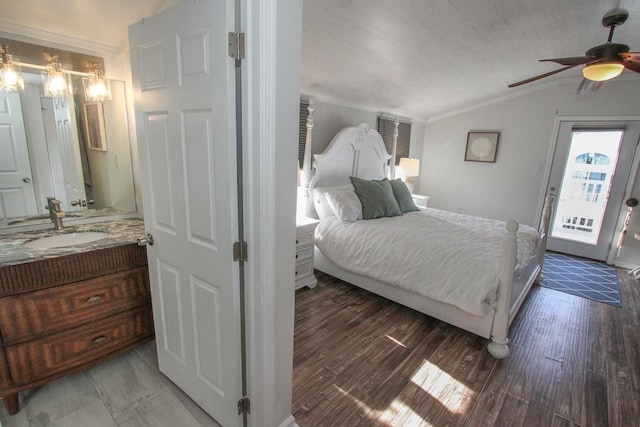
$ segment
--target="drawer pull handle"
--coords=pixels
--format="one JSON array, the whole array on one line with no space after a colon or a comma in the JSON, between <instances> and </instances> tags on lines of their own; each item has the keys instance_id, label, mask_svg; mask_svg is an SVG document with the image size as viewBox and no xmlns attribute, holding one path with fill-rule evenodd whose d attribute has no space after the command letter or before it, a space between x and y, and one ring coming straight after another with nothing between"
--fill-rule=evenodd
<instances>
[{"instance_id":1,"label":"drawer pull handle","mask_svg":"<svg viewBox=\"0 0 640 427\"><path fill-rule=\"evenodd\" d=\"M297 254L296 253L295 258L298 259L299 255Z\"/></svg>"},{"instance_id":2,"label":"drawer pull handle","mask_svg":"<svg viewBox=\"0 0 640 427\"><path fill-rule=\"evenodd\" d=\"M92 341L94 345L100 344L107 340L107 337L105 336L101 336L96 338Z\"/></svg>"},{"instance_id":3,"label":"drawer pull handle","mask_svg":"<svg viewBox=\"0 0 640 427\"><path fill-rule=\"evenodd\" d=\"M89 297L87 300L88 303L93 303L98 301L101 300L102 297L99 295L96 295Z\"/></svg>"}]
</instances>

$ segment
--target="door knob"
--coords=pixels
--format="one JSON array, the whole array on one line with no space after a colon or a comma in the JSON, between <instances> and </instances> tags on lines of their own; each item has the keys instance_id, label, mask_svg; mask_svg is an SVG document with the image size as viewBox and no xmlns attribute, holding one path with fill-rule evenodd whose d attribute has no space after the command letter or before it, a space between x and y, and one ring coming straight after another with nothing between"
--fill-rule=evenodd
<instances>
[{"instance_id":1,"label":"door knob","mask_svg":"<svg viewBox=\"0 0 640 427\"><path fill-rule=\"evenodd\" d=\"M154 242L154 240L152 234L148 233L147 232L146 236L137 240L137 244L140 246L147 246L145 245L153 246Z\"/></svg>"},{"instance_id":2,"label":"door knob","mask_svg":"<svg viewBox=\"0 0 640 427\"><path fill-rule=\"evenodd\" d=\"M31 178L27 177L25 177L21 180L25 183L31 183Z\"/></svg>"}]
</instances>

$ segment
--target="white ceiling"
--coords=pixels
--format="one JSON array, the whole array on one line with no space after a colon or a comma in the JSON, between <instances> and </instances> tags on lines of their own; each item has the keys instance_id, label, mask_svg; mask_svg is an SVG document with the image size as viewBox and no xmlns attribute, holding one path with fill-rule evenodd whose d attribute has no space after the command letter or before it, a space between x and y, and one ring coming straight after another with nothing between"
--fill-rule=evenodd
<instances>
[{"instance_id":1,"label":"white ceiling","mask_svg":"<svg viewBox=\"0 0 640 427\"><path fill-rule=\"evenodd\" d=\"M18 34L33 38L47 39L57 43L68 40L84 48L92 45L108 53L118 53L123 51L128 33L128 25L185 0L22 0L0 0L0 31Z\"/></svg>"},{"instance_id":2,"label":"white ceiling","mask_svg":"<svg viewBox=\"0 0 640 427\"><path fill-rule=\"evenodd\" d=\"M606 42L607 31L600 23L603 13L620 5L630 11L630 20L616 30L614 41L628 44L632 51L640 51L640 1L629 0L303 0L302 93L319 99L417 118L429 118L511 94L520 89L508 89L507 84L554 69L555 63L539 63L537 59L582 55L588 48ZM183 0L0 0L0 32L18 32L29 37L74 40L82 47L98 41L105 52L121 52L126 42L128 25ZM576 88L580 80L580 67L523 87L545 86L554 79L575 78ZM640 85L640 74L623 77L636 79Z\"/></svg>"},{"instance_id":3,"label":"white ceiling","mask_svg":"<svg viewBox=\"0 0 640 427\"><path fill-rule=\"evenodd\" d=\"M600 23L605 12L621 3L630 13L630 19L615 31L614 41L628 44L632 51L640 51L640 2L607 0L369 0L304 0L302 83L302 93L323 96L414 118L429 118L513 93L516 89L507 89L508 84L560 67L551 63L538 63L538 59L583 55L587 49L606 42L608 32ZM554 76L555 79L575 75L576 88L580 81L580 67ZM630 74L640 83L640 74L625 71Z\"/></svg>"}]
</instances>

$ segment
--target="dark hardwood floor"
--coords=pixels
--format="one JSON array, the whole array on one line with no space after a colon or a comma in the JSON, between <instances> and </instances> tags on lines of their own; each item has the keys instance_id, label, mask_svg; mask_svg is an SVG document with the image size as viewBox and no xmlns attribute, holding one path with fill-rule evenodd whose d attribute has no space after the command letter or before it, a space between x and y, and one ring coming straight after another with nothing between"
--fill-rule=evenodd
<instances>
[{"instance_id":1,"label":"dark hardwood floor","mask_svg":"<svg viewBox=\"0 0 640 427\"><path fill-rule=\"evenodd\" d=\"M535 426L640 426L640 282L619 268L618 273L623 305L622 309L540 287L535 285L512 326L510 337L511 356L498 362L486 350L486 340L352 286L330 276L317 272L318 288L297 290L294 352L293 413L299 426L418 426Z\"/></svg>"}]
</instances>

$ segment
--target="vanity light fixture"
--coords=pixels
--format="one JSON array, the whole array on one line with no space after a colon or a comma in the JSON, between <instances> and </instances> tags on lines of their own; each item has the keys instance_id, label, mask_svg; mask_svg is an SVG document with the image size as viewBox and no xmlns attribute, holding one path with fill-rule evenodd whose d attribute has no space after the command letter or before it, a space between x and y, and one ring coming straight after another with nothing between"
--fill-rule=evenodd
<instances>
[{"instance_id":1,"label":"vanity light fixture","mask_svg":"<svg viewBox=\"0 0 640 427\"><path fill-rule=\"evenodd\" d=\"M7 46L2 46L2 50L0 74L0 90L15 92L24 88L24 83L21 71L20 64L13 60L12 55L8 53L8 50Z\"/></svg>"},{"instance_id":2,"label":"vanity light fixture","mask_svg":"<svg viewBox=\"0 0 640 427\"><path fill-rule=\"evenodd\" d=\"M106 79L102 70L98 69L98 64L94 64L94 72L82 72L64 69L58 61L58 56L52 56L50 62L44 66L22 62L13 59L12 55L8 53L8 47L3 44L0 59L0 91L16 91L24 89L24 82L21 67L40 70L45 95L51 97L62 97L73 92L70 75L76 75L82 77L86 101L99 102L112 99L110 81Z\"/></svg>"},{"instance_id":3,"label":"vanity light fixture","mask_svg":"<svg viewBox=\"0 0 640 427\"><path fill-rule=\"evenodd\" d=\"M85 100L92 102L101 102L105 100L111 100L112 98L110 83L108 79L105 79L102 71L96 68L93 74L83 78L82 80L85 94Z\"/></svg>"}]
</instances>

